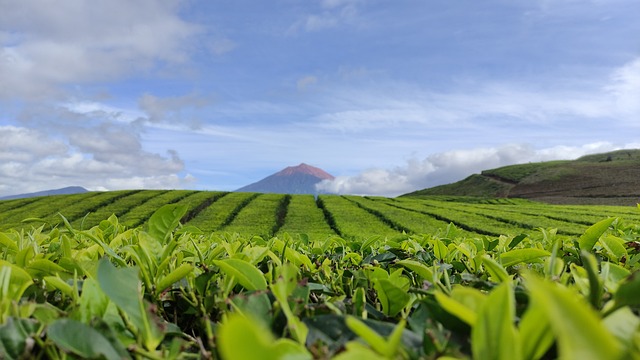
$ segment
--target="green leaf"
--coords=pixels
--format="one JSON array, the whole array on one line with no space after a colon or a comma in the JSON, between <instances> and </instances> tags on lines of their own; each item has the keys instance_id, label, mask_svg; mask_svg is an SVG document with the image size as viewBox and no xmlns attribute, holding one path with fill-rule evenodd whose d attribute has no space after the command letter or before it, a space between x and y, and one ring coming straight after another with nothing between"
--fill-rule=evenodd
<instances>
[{"instance_id":1,"label":"green leaf","mask_svg":"<svg viewBox=\"0 0 640 360\"><path fill-rule=\"evenodd\" d=\"M621 359L620 345L604 325L596 312L586 303L580 300L573 292L559 284L551 283L541 280L531 273L526 278L531 297L541 308L549 322L557 340L558 345L559 357L566 359L596 360L605 359Z\"/></svg>"},{"instance_id":2,"label":"green leaf","mask_svg":"<svg viewBox=\"0 0 640 360\"><path fill-rule=\"evenodd\" d=\"M348 316L345 321L349 329L350 329L373 349L378 353L385 356L388 351L387 348L387 343L385 339L375 331L370 328L364 323L356 318L352 316Z\"/></svg>"},{"instance_id":3,"label":"green leaf","mask_svg":"<svg viewBox=\"0 0 640 360\"><path fill-rule=\"evenodd\" d=\"M392 317L396 315L406 306L410 299L409 294L389 280L385 279L377 279L374 283L374 287L376 291L384 313L387 315Z\"/></svg>"},{"instance_id":4,"label":"green leaf","mask_svg":"<svg viewBox=\"0 0 640 360\"><path fill-rule=\"evenodd\" d=\"M624 245L624 240L618 237L612 235L608 235L600 238L599 242L607 252L607 255L613 260L617 262L622 258L628 256L628 252Z\"/></svg>"},{"instance_id":5,"label":"green leaf","mask_svg":"<svg viewBox=\"0 0 640 360\"><path fill-rule=\"evenodd\" d=\"M134 325L139 328L143 328L145 323L144 316L140 310L139 297L141 290L141 284L138 278L138 269L134 268L116 268L104 257L98 264L97 279L102 290L109 298L113 302L127 314Z\"/></svg>"},{"instance_id":6,"label":"green leaf","mask_svg":"<svg viewBox=\"0 0 640 360\"><path fill-rule=\"evenodd\" d=\"M366 305L366 292L364 288L360 287L355 289L353 294L352 299L354 310L354 315L365 317Z\"/></svg>"},{"instance_id":7,"label":"green leaf","mask_svg":"<svg viewBox=\"0 0 640 360\"><path fill-rule=\"evenodd\" d=\"M26 289L33 284L31 277L27 272L20 268L3 260L0 260L0 304L7 300L19 301ZM2 313L0 313L0 323L1 319Z\"/></svg>"},{"instance_id":8,"label":"green leaf","mask_svg":"<svg viewBox=\"0 0 640 360\"><path fill-rule=\"evenodd\" d=\"M617 290L620 283L632 273L625 268L619 265L608 262L602 262L600 275L603 279L604 285L610 293L615 293Z\"/></svg>"},{"instance_id":9,"label":"green leaf","mask_svg":"<svg viewBox=\"0 0 640 360\"><path fill-rule=\"evenodd\" d=\"M21 250L16 254L15 261L15 265L16 265L22 268L26 267L29 262L35 257L35 254L33 246L27 246Z\"/></svg>"},{"instance_id":10,"label":"green leaf","mask_svg":"<svg viewBox=\"0 0 640 360\"><path fill-rule=\"evenodd\" d=\"M267 292L263 291L257 291L252 293L244 293L230 299L235 311L237 311L242 314L256 320L260 320L266 327L271 323L273 312L271 301Z\"/></svg>"},{"instance_id":11,"label":"green leaf","mask_svg":"<svg viewBox=\"0 0 640 360\"><path fill-rule=\"evenodd\" d=\"M33 335L36 331L38 324L29 319L16 319L12 317L9 317L4 324L0 324L0 355L4 356L8 359L21 359L26 358L27 353L26 352L27 339Z\"/></svg>"},{"instance_id":12,"label":"green leaf","mask_svg":"<svg viewBox=\"0 0 640 360\"><path fill-rule=\"evenodd\" d=\"M46 283L56 289L61 291L65 295L72 298L77 298L77 294L74 289L74 287L70 285L61 279L57 277L53 276L46 276L42 278Z\"/></svg>"},{"instance_id":13,"label":"green leaf","mask_svg":"<svg viewBox=\"0 0 640 360\"><path fill-rule=\"evenodd\" d=\"M109 302L107 296L101 291L98 283L93 278L87 278L84 282L82 288L82 293L79 300L80 319L85 323L89 323L94 317L102 318L106 312Z\"/></svg>"},{"instance_id":14,"label":"green leaf","mask_svg":"<svg viewBox=\"0 0 640 360\"><path fill-rule=\"evenodd\" d=\"M159 209L149 218L148 225L148 233L161 243L165 243L166 239L169 235L179 224L181 219L186 213L188 209L188 205L172 204L166 204Z\"/></svg>"},{"instance_id":15,"label":"green leaf","mask_svg":"<svg viewBox=\"0 0 640 360\"><path fill-rule=\"evenodd\" d=\"M445 311L463 321L469 325L474 326L477 321L477 315L475 305L474 307L470 307L466 305L461 301L445 294L440 292L435 292L435 298L438 303ZM473 289L463 288L466 290L471 290Z\"/></svg>"},{"instance_id":16,"label":"green leaf","mask_svg":"<svg viewBox=\"0 0 640 360\"><path fill-rule=\"evenodd\" d=\"M510 282L503 282L490 293L487 299L482 305L476 323L472 328L471 338L473 358L483 360L517 360L522 358L518 334L514 326L515 312L515 301ZM495 339L500 339L499 343Z\"/></svg>"},{"instance_id":17,"label":"green leaf","mask_svg":"<svg viewBox=\"0 0 640 360\"><path fill-rule=\"evenodd\" d=\"M589 300L592 305L595 309L599 309L602 298L603 291L604 291L602 282L598 274L598 264L596 259L593 255L586 251L582 250L580 255L589 280Z\"/></svg>"},{"instance_id":18,"label":"green leaf","mask_svg":"<svg viewBox=\"0 0 640 360\"><path fill-rule=\"evenodd\" d=\"M239 284L248 290L264 290L268 287L263 273L253 265L246 261L240 259L230 258L229 259L215 260L212 262L229 276L233 276Z\"/></svg>"},{"instance_id":19,"label":"green leaf","mask_svg":"<svg viewBox=\"0 0 640 360\"><path fill-rule=\"evenodd\" d=\"M45 259L38 259L32 261L26 266L25 270L33 275L42 274L55 275L59 273L65 273L66 269L49 260Z\"/></svg>"},{"instance_id":20,"label":"green leaf","mask_svg":"<svg viewBox=\"0 0 640 360\"><path fill-rule=\"evenodd\" d=\"M14 240L10 239L6 234L2 233L0 233L0 245L1 245L6 248L9 252L13 253L17 253L18 252L18 248Z\"/></svg>"},{"instance_id":21,"label":"green leaf","mask_svg":"<svg viewBox=\"0 0 640 360\"><path fill-rule=\"evenodd\" d=\"M551 255L549 252L541 249L533 248L526 248L524 249L519 249L511 250L500 255L500 259L503 267L506 268L510 266L524 262L530 262L537 259L541 257L546 257Z\"/></svg>"},{"instance_id":22,"label":"green leaf","mask_svg":"<svg viewBox=\"0 0 640 360\"><path fill-rule=\"evenodd\" d=\"M544 309L533 300L529 305L520 322L519 326L520 338L522 350L522 356L523 360L536 360L541 358L549 349L553 345L554 340L549 321L545 314Z\"/></svg>"},{"instance_id":23,"label":"green leaf","mask_svg":"<svg viewBox=\"0 0 640 360\"><path fill-rule=\"evenodd\" d=\"M114 303L123 311L124 311L133 325L138 329L147 350L154 350L160 343L164 337L161 331L156 324L151 318L150 314L147 310L142 295L142 285L138 277L138 269L134 268L116 268L105 258L100 260L98 267L97 278L101 289L109 298Z\"/></svg>"},{"instance_id":24,"label":"green leaf","mask_svg":"<svg viewBox=\"0 0 640 360\"><path fill-rule=\"evenodd\" d=\"M166 289L168 288L173 284L179 281L193 271L193 267L194 268L192 264L183 264L176 268L170 273L165 276L158 281L156 287L156 294L160 294Z\"/></svg>"},{"instance_id":25,"label":"green leaf","mask_svg":"<svg viewBox=\"0 0 640 360\"><path fill-rule=\"evenodd\" d=\"M400 349L403 331L406 325L406 319L401 319L396 326L393 331L389 336L387 342L387 352L383 355L385 355L389 358L393 358L400 353Z\"/></svg>"},{"instance_id":26,"label":"green leaf","mask_svg":"<svg viewBox=\"0 0 640 360\"><path fill-rule=\"evenodd\" d=\"M278 279L275 283L271 284L271 290L287 320L287 325L291 333L291 336L301 344L305 344L308 333L308 329L304 323L294 314L289 304L289 296L294 293L298 285L298 268L290 263L286 263L280 267L280 274Z\"/></svg>"},{"instance_id":27,"label":"green leaf","mask_svg":"<svg viewBox=\"0 0 640 360\"><path fill-rule=\"evenodd\" d=\"M502 266L489 256L485 255L482 258L483 264L491 277L495 282L502 282L511 280L511 278L507 272Z\"/></svg>"},{"instance_id":28,"label":"green leaf","mask_svg":"<svg viewBox=\"0 0 640 360\"><path fill-rule=\"evenodd\" d=\"M53 322L47 329L48 338L61 348L67 351L84 358L96 358L102 356L108 360L118 360L122 359L121 355L107 339L102 334L91 327L80 322L69 319L60 319Z\"/></svg>"},{"instance_id":29,"label":"green leaf","mask_svg":"<svg viewBox=\"0 0 640 360\"><path fill-rule=\"evenodd\" d=\"M340 353L334 357L334 360L360 360L364 359L371 360L388 360L388 358L378 354L378 353L363 344L353 341L346 344L346 350Z\"/></svg>"},{"instance_id":30,"label":"green leaf","mask_svg":"<svg viewBox=\"0 0 640 360\"><path fill-rule=\"evenodd\" d=\"M625 306L615 311L604 319L604 323L610 333L614 335L620 342L624 344L627 349L633 349L636 335L640 326L640 319L630 308Z\"/></svg>"},{"instance_id":31,"label":"green leaf","mask_svg":"<svg viewBox=\"0 0 640 360\"><path fill-rule=\"evenodd\" d=\"M435 257L440 260L444 260L448 254L450 252L449 251L446 245L439 239L435 238L434 240L433 238L433 252Z\"/></svg>"},{"instance_id":32,"label":"green leaf","mask_svg":"<svg viewBox=\"0 0 640 360\"><path fill-rule=\"evenodd\" d=\"M617 290L614 294L615 308L618 308L624 306L640 306L640 272L635 272L624 281L624 282L619 285Z\"/></svg>"},{"instance_id":33,"label":"green leaf","mask_svg":"<svg viewBox=\"0 0 640 360\"><path fill-rule=\"evenodd\" d=\"M428 267L422 263L414 260L404 259L406 260L401 260L396 262L396 264L400 265L415 273L423 279L430 282L434 281L433 275L433 271Z\"/></svg>"},{"instance_id":34,"label":"green leaf","mask_svg":"<svg viewBox=\"0 0 640 360\"><path fill-rule=\"evenodd\" d=\"M288 339L279 339L274 341L273 337L269 329L263 326L261 321L254 321L247 317L233 313L219 328L217 339L217 344L223 359L228 360L262 359L267 360L278 360L282 359L293 360L301 360L312 359L311 355L304 346Z\"/></svg>"},{"instance_id":35,"label":"green leaf","mask_svg":"<svg viewBox=\"0 0 640 360\"><path fill-rule=\"evenodd\" d=\"M591 226L587 229L583 235L579 238L578 242L581 250L590 251L601 236L617 218L607 218L609 219L602 220Z\"/></svg>"}]
</instances>

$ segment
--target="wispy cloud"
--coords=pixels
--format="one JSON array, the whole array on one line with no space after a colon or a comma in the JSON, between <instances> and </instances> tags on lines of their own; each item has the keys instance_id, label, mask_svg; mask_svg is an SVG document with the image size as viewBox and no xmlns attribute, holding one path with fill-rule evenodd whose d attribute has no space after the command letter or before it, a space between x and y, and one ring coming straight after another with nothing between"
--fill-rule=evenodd
<instances>
[{"instance_id":1,"label":"wispy cloud","mask_svg":"<svg viewBox=\"0 0 640 360\"><path fill-rule=\"evenodd\" d=\"M320 0L318 11L304 16L291 25L288 31L290 33L296 33L300 31L313 32L334 28L344 25L352 25L357 21L358 15L358 5L364 1L359 0Z\"/></svg>"},{"instance_id":2,"label":"wispy cloud","mask_svg":"<svg viewBox=\"0 0 640 360\"><path fill-rule=\"evenodd\" d=\"M626 64L614 72L611 77L611 83L604 88L613 98L614 106L617 114L637 123L640 116L640 56L638 58Z\"/></svg>"}]
</instances>

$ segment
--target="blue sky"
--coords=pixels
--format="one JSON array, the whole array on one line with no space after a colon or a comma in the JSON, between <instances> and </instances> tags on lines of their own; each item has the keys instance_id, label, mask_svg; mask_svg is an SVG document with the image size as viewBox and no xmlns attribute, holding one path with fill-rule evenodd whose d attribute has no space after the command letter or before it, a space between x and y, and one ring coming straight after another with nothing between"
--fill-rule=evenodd
<instances>
[{"instance_id":1,"label":"blue sky","mask_svg":"<svg viewBox=\"0 0 640 360\"><path fill-rule=\"evenodd\" d=\"M90 189L177 188L232 190L256 181L287 166L308 163L335 175L337 180L321 184L323 190L341 193L394 195L458 180L483 169L524 162L574 158L590 153L640 146L640 24L637 20L640 3L636 0L533 0L529 1L341 0L188 0L0 1L0 196L80 184Z\"/></svg>"}]
</instances>

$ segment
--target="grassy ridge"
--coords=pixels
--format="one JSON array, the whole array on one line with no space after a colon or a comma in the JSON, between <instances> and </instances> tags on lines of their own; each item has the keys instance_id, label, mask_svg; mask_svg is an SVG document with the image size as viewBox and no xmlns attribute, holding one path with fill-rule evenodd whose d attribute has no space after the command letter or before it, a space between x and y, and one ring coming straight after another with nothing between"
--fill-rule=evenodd
<instances>
[{"instance_id":1,"label":"grassy ridge","mask_svg":"<svg viewBox=\"0 0 640 360\"><path fill-rule=\"evenodd\" d=\"M613 152L586 156L572 161L554 161L512 165L483 171L479 174L475 174L455 183L438 186L409 193L404 196L462 195L480 197L500 197L532 199L555 204L634 205L640 201L640 150L623 150Z\"/></svg>"}]
</instances>

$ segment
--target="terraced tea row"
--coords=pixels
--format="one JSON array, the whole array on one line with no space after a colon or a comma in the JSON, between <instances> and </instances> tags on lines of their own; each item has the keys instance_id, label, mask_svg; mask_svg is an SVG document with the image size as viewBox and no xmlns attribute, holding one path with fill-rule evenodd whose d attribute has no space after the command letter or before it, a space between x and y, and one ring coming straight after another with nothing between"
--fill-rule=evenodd
<instances>
[{"instance_id":1,"label":"terraced tea row","mask_svg":"<svg viewBox=\"0 0 640 360\"><path fill-rule=\"evenodd\" d=\"M403 234L434 234L445 237L463 236L468 237L510 235L533 232L540 228L556 228L561 235L576 237L583 233L588 226L605 217L618 216L629 221L640 221L640 211L631 207L595 206L569 206L549 205L526 201L456 201L452 198L434 200L426 198L397 198L321 195L315 198L311 195L292 195L179 190L132 190L128 191L98 192L15 200L0 201L0 229L15 229L36 227L45 224L45 228L60 226L62 222L61 214L76 228L91 228L114 213L122 224L133 227L145 224L153 212L164 204L187 204L190 210L182 220L184 224L192 225L207 233L221 232L258 235L266 237L287 233L292 235L301 234L314 238L320 238L336 235L346 238L361 238L373 236L392 237ZM456 224L457 229L451 228L450 223Z\"/></svg>"}]
</instances>

